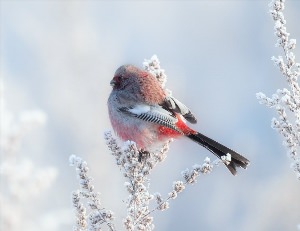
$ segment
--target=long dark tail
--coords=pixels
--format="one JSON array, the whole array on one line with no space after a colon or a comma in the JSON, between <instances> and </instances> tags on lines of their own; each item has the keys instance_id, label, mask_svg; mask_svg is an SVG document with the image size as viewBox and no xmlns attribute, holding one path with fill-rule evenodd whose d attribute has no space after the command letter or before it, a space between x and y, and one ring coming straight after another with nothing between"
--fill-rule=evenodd
<instances>
[{"instance_id":1,"label":"long dark tail","mask_svg":"<svg viewBox=\"0 0 300 231\"><path fill-rule=\"evenodd\" d=\"M250 161L241 155L234 151L215 141L207 137L200 133L195 133L197 134L190 134L186 136L188 137L199 144L204 147L217 156L221 159L222 156L225 156L228 152L231 156L231 160L230 163L226 166L233 175L236 175L237 171L236 172L236 167L241 167L245 169L246 169Z\"/></svg>"}]
</instances>

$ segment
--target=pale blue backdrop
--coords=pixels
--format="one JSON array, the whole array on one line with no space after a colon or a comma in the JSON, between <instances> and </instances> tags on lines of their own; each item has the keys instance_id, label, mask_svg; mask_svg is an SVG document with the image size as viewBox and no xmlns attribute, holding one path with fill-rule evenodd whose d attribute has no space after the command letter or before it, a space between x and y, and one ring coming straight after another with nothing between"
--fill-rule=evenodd
<instances>
[{"instance_id":1,"label":"pale blue backdrop","mask_svg":"<svg viewBox=\"0 0 300 231\"><path fill-rule=\"evenodd\" d=\"M22 147L23 152L39 166L55 166L59 172L56 182L36 200L32 201L28 210L32 216L28 218L33 220L59 209L64 210L65 221L53 227L45 219L44 230L71 230L74 217L71 208L70 192L78 187L74 169L68 166L69 154L81 155L89 163L96 190L101 192L103 206L114 211L117 219L117 227L122 228L121 221L126 212L124 201L127 195L123 185L124 180L103 140L103 132L111 128L107 113L106 101L111 89L109 83L116 68L126 63L142 66L143 60L157 54L168 77L167 88L172 89L174 95L192 109L199 121L194 128L242 153L251 160L250 168L234 177L222 166L215 169L212 174L199 178L197 184L188 188L175 201L171 201L169 211L154 213L156 230L220 230L224 231L243 230L295 230L300 222L299 183L290 168L290 162L283 147L281 138L269 125L274 112L259 104L255 96L256 92L262 91L269 95L286 86L283 78L271 61L271 56L282 54L280 49L275 47L276 38L273 32L274 23L268 13L268 1L211 1L5 1L1 3L1 74L5 89L5 99L10 110L17 114L26 109L42 109L48 116L47 126L27 135ZM154 170L151 180L152 192L159 191L164 196L170 191L173 181L180 178L180 172L196 163L201 163L206 156L214 158L209 152L188 140L183 139L172 143L167 160ZM300 2L287 0L285 14L288 23L287 28L293 38L300 39L299 22ZM295 51L297 61L300 62L300 50L298 45Z\"/></svg>"}]
</instances>

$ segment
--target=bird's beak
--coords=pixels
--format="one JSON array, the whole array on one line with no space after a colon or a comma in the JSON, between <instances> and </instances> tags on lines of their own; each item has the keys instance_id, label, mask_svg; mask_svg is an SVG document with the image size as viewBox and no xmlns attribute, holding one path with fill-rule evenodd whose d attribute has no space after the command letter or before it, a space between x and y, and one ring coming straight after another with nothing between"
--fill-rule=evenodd
<instances>
[{"instance_id":1,"label":"bird's beak","mask_svg":"<svg viewBox=\"0 0 300 231\"><path fill-rule=\"evenodd\" d=\"M113 87L114 87L116 83L114 79L110 81L110 85Z\"/></svg>"}]
</instances>

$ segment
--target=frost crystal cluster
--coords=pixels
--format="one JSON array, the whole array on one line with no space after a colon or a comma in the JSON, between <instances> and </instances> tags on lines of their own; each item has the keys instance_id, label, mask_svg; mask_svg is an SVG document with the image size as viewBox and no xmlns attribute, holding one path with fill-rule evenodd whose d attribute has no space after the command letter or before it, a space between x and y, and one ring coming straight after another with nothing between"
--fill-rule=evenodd
<instances>
[{"instance_id":1,"label":"frost crystal cluster","mask_svg":"<svg viewBox=\"0 0 300 231\"><path fill-rule=\"evenodd\" d=\"M298 78L300 74L300 63L295 63L295 56L293 52L296 46L296 39L289 39L289 34L286 29L286 21L283 14L285 0L274 0L269 4L270 8L270 13L275 23L274 30L275 30L275 34L278 38L276 45L277 47L281 47L283 50L284 57L280 56L271 58L274 63L278 68L288 84L288 89L278 89L276 93L271 96L273 97L268 97L263 93L259 92L256 95L260 103L276 110L278 117L272 119L271 126L281 134L283 138L283 145L287 147L289 156L293 162L291 166L295 172L300 181L300 160L297 152L300 144L300 89L298 83Z\"/></svg>"},{"instance_id":2,"label":"frost crystal cluster","mask_svg":"<svg viewBox=\"0 0 300 231\"><path fill-rule=\"evenodd\" d=\"M176 198L186 187L189 184L196 183L197 177L201 174L206 174L211 172L213 168L221 162L226 164L230 162L230 157L229 153L223 160L217 160L212 163L209 158L205 159L202 165L195 164L191 170L187 169L182 172L183 179L175 181L169 193L164 198L159 192L153 193L150 192L150 174L154 167L166 158L166 154L169 149L169 145L172 140L167 141L160 149L147 155L142 156L133 141L127 141L120 145L115 137L114 137L110 131L104 133L105 140L108 147L115 159L116 163L126 180L124 185L129 195L125 201L127 209L127 215L123 220L123 225L127 231L150 231L154 229L153 218L151 215L154 211L163 211L169 208L169 201ZM73 205L76 209L77 223L74 230L101 230L101 224L107 224L113 231L113 226L109 223L111 219L104 215L109 213L104 210L97 210L101 221L97 225L97 229L90 229L87 220L87 213L85 208L80 200L81 197L90 193L94 194L92 185L88 185L84 187L81 187L81 191L73 193ZM150 60L145 60L144 64L144 68L155 76L164 88L166 81L166 76L164 72L160 67L158 58L154 55ZM77 157L71 156L71 163L76 166L79 178L81 183L90 184L91 178L87 177L86 163ZM80 192L84 189L84 193Z\"/></svg>"},{"instance_id":3,"label":"frost crystal cluster","mask_svg":"<svg viewBox=\"0 0 300 231\"><path fill-rule=\"evenodd\" d=\"M145 60L143 63L144 69L149 72L154 76L156 77L158 81L164 89L167 79L167 77L165 73L165 70L160 68L160 63L157 56L155 55L153 55L150 60Z\"/></svg>"}]
</instances>

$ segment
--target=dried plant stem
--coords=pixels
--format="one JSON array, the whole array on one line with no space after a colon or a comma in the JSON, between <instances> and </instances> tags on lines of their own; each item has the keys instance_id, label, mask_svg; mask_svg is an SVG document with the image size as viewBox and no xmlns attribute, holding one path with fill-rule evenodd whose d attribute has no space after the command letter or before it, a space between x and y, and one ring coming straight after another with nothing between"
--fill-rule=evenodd
<instances>
[{"instance_id":1,"label":"dried plant stem","mask_svg":"<svg viewBox=\"0 0 300 231\"><path fill-rule=\"evenodd\" d=\"M272 122L271 124L272 128L277 130L283 137L283 145L287 147L289 156L293 161L291 166L296 174L298 179L300 179L300 159L298 154L298 150L300 145L300 90L298 82L298 78L300 74L300 63L295 63L295 56L292 51L296 46L296 39L289 39L289 34L286 29L286 21L283 14L285 0L272 0L270 4L270 13L275 23L274 30L275 30L275 34L278 38L276 46L284 48L283 49L285 59L281 56L271 58L274 63L279 69L281 73L285 78L290 89L278 89L276 93L271 96L273 97L267 97L264 93L260 92L256 94L258 99L261 104L264 104L268 107L275 108L279 118L272 118ZM287 111L291 112L287 115Z\"/></svg>"}]
</instances>

